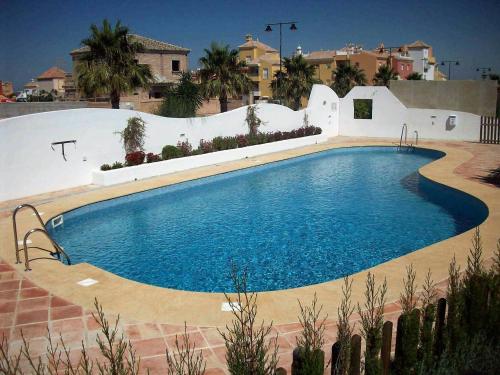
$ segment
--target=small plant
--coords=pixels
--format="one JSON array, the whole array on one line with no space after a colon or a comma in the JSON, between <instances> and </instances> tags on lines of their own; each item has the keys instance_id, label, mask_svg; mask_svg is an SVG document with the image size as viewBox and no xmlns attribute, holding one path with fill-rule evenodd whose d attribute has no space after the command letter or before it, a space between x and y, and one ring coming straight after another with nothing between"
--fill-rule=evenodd
<instances>
[{"instance_id":1,"label":"small plant","mask_svg":"<svg viewBox=\"0 0 500 375\"><path fill-rule=\"evenodd\" d=\"M297 375L322 375L324 371L324 367L325 356L322 347L324 344L324 336L326 316L321 320L320 317L323 306L317 307L317 296L315 293L313 299L311 306L303 306L299 300L300 313L299 320L302 327L302 335L296 338L298 347L296 350L297 361L292 364L292 374Z\"/></svg>"},{"instance_id":2,"label":"small plant","mask_svg":"<svg viewBox=\"0 0 500 375\"><path fill-rule=\"evenodd\" d=\"M262 123L262 122L257 115L257 106L253 105L254 106L251 105L247 107L246 119L244 120L247 122L249 135L252 136L256 136L258 132L259 128Z\"/></svg>"},{"instance_id":3,"label":"small plant","mask_svg":"<svg viewBox=\"0 0 500 375\"><path fill-rule=\"evenodd\" d=\"M124 167L123 163L122 163L118 161L117 161L113 163L111 167L111 169L119 169Z\"/></svg>"},{"instance_id":4,"label":"small plant","mask_svg":"<svg viewBox=\"0 0 500 375\"><path fill-rule=\"evenodd\" d=\"M309 121L309 117L306 111L304 111L303 124L302 128L303 127L306 128L310 126Z\"/></svg>"},{"instance_id":5,"label":"small plant","mask_svg":"<svg viewBox=\"0 0 500 375\"><path fill-rule=\"evenodd\" d=\"M365 375L377 375L381 374L381 361L379 356L381 348L384 306L386 301L387 285L385 278L382 286L376 287L374 275L369 272L366 280L365 301L362 309L358 302L358 312L361 318L361 322L362 326L361 331L362 335L366 342L365 357Z\"/></svg>"},{"instance_id":6,"label":"small plant","mask_svg":"<svg viewBox=\"0 0 500 375\"><path fill-rule=\"evenodd\" d=\"M248 140L246 136L244 135L237 135L236 138L236 140L238 148L240 148L248 146Z\"/></svg>"},{"instance_id":7,"label":"small plant","mask_svg":"<svg viewBox=\"0 0 500 375\"><path fill-rule=\"evenodd\" d=\"M427 369L432 366L433 356L432 350L433 342L432 334L433 324L436 317L436 306L435 306L437 294L434 282L432 278L430 269L429 269L422 287L423 291L420 298L422 302L422 310L423 314L422 318L420 334L420 342L417 354L418 361L420 362L421 369Z\"/></svg>"},{"instance_id":8,"label":"small plant","mask_svg":"<svg viewBox=\"0 0 500 375\"><path fill-rule=\"evenodd\" d=\"M112 167L108 164L103 164L102 166L101 164L100 170L103 171L107 171L112 169Z\"/></svg>"},{"instance_id":9,"label":"small plant","mask_svg":"<svg viewBox=\"0 0 500 375\"><path fill-rule=\"evenodd\" d=\"M402 307L402 314L398 319L397 328L398 334L396 339L395 364L396 374L409 375L415 372L417 361L417 351L419 339L420 315L420 311L416 309L417 298L416 295L416 287L415 283L416 273L412 265L406 267L406 275L403 281L404 290L400 297L400 303Z\"/></svg>"},{"instance_id":10,"label":"small plant","mask_svg":"<svg viewBox=\"0 0 500 375\"><path fill-rule=\"evenodd\" d=\"M332 363L332 367L336 369L336 374L343 375L347 375L350 365L351 344L350 343L354 328L349 321L355 307L351 304L352 286L353 280L347 276L343 278L344 282L342 289L342 299L337 311L338 318L337 321L337 340L340 344L340 351L338 363Z\"/></svg>"},{"instance_id":11,"label":"small plant","mask_svg":"<svg viewBox=\"0 0 500 375\"><path fill-rule=\"evenodd\" d=\"M128 166L134 166L138 165L143 164L145 157L145 153L142 151L137 151L129 153L128 153L125 158Z\"/></svg>"},{"instance_id":12,"label":"small plant","mask_svg":"<svg viewBox=\"0 0 500 375\"><path fill-rule=\"evenodd\" d=\"M277 355L278 351L277 336L269 341L267 339L271 332L272 327L272 323L266 327L262 321L259 326L256 321L257 315L257 294L252 292L248 292L247 277L245 271L240 277L236 268L233 264L231 275L236 293L236 301L232 300L229 295L225 294L226 299L231 307L233 318L232 325L226 326L227 332L219 331L225 342L226 352L226 361L229 372L233 375L275 375L278 360Z\"/></svg>"},{"instance_id":13,"label":"small plant","mask_svg":"<svg viewBox=\"0 0 500 375\"><path fill-rule=\"evenodd\" d=\"M136 117L132 117L127 120L127 125L123 131L118 133L122 136L121 137L125 151L127 154L138 151L144 151L145 127L146 123L141 117L137 116Z\"/></svg>"},{"instance_id":14,"label":"small plant","mask_svg":"<svg viewBox=\"0 0 500 375\"><path fill-rule=\"evenodd\" d=\"M198 149L201 150L201 153L210 153L214 151L213 143L210 141L206 141L202 139L201 138L200 143Z\"/></svg>"},{"instance_id":15,"label":"small plant","mask_svg":"<svg viewBox=\"0 0 500 375\"><path fill-rule=\"evenodd\" d=\"M196 347L195 342L191 344L189 336L187 332L187 327L185 322L184 332L179 341L179 337L175 335L175 352L166 351L166 357L169 374L182 375L203 375L206 367L206 362L203 357L202 351L196 351Z\"/></svg>"},{"instance_id":16,"label":"small plant","mask_svg":"<svg viewBox=\"0 0 500 375\"><path fill-rule=\"evenodd\" d=\"M162 158L163 160L167 160L181 157L183 156L181 152L178 147L171 145L167 145L163 147L162 152Z\"/></svg>"},{"instance_id":17,"label":"small plant","mask_svg":"<svg viewBox=\"0 0 500 375\"><path fill-rule=\"evenodd\" d=\"M146 161L147 163L151 163L161 161L161 159L160 155L152 153L148 153L146 156Z\"/></svg>"},{"instance_id":18,"label":"small plant","mask_svg":"<svg viewBox=\"0 0 500 375\"><path fill-rule=\"evenodd\" d=\"M177 149L180 151L180 155L183 157L188 156L190 155L192 151L192 147L188 140L184 141L179 141L177 144Z\"/></svg>"}]
</instances>

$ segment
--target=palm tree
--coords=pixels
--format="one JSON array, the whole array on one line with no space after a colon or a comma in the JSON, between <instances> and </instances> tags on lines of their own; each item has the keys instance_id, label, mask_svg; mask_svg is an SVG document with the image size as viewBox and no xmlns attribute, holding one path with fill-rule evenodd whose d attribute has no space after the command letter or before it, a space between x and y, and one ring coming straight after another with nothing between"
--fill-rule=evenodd
<instances>
[{"instance_id":1,"label":"palm tree","mask_svg":"<svg viewBox=\"0 0 500 375\"><path fill-rule=\"evenodd\" d=\"M308 97L311 91L313 84L322 82L314 78L315 67L307 62L302 55L297 55L291 58L284 57L283 61L283 66L285 71L275 73L275 78L270 85L273 92L273 96L283 98L286 104L295 110L300 109L300 101L302 97Z\"/></svg>"},{"instance_id":2,"label":"palm tree","mask_svg":"<svg viewBox=\"0 0 500 375\"><path fill-rule=\"evenodd\" d=\"M223 46L213 41L209 49L205 49L205 55L199 60L202 67L200 71L201 89L203 96L208 99L218 97L220 102L221 112L227 112L228 98L250 92L251 82L245 72L246 62L238 60L238 51L234 49L230 49L228 45Z\"/></svg>"},{"instance_id":3,"label":"palm tree","mask_svg":"<svg viewBox=\"0 0 500 375\"><path fill-rule=\"evenodd\" d=\"M409 80L422 80L423 78L422 74L418 72L413 72L407 76L406 79Z\"/></svg>"},{"instance_id":4,"label":"palm tree","mask_svg":"<svg viewBox=\"0 0 500 375\"><path fill-rule=\"evenodd\" d=\"M141 87L146 89L153 81L153 76L149 65L139 64L136 58L136 54L144 50L142 44L132 41L128 34L129 30L118 21L113 28L105 18L101 29L93 23L90 28L92 34L81 42L88 49L78 57L79 61L76 65L77 85L87 96L102 95L109 95L113 109L119 108L121 93L125 93Z\"/></svg>"},{"instance_id":5,"label":"palm tree","mask_svg":"<svg viewBox=\"0 0 500 375\"><path fill-rule=\"evenodd\" d=\"M379 86L385 86L389 87L389 84L391 80L397 80L398 78L398 73L391 68L388 64L380 66L373 79L373 81L374 85Z\"/></svg>"},{"instance_id":6,"label":"palm tree","mask_svg":"<svg viewBox=\"0 0 500 375\"><path fill-rule=\"evenodd\" d=\"M202 105L203 98L200 92L199 85L193 82L191 72L182 72L181 77L178 84L167 89L165 96L165 98L159 108L158 115L169 117L183 118L190 117L194 117L198 108Z\"/></svg>"},{"instance_id":7,"label":"palm tree","mask_svg":"<svg viewBox=\"0 0 500 375\"><path fill-rule=\"evenodd\" d=\"M343 97L355 86L362 86L366 85L366 77L364 71L356 66L353 66L349 64L343 64L338 66L333 73L334 82L332 83L331 87L336 93L339 97Z\"/></svg>"}]
</instances>

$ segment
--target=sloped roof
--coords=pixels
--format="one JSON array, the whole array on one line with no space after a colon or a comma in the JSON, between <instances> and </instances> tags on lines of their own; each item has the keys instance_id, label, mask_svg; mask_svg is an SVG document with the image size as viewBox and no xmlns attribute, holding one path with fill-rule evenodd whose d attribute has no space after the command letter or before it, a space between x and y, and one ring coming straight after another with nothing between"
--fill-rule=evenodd
<instances>
[{"instance_id":1,"label":"sloped roof","mask_svg":"<svg viewBox=\"0 0 500 375\"><path fill-rule=\"evenodd\" d=\"M137 42L141 43L146 51L163 51L186 52L190 52L190 49L189 49L169 43L156 40L150 38L135 34L128 34L129 41L133 42ZM69 54L77 54L89 51L89 46L84 46L74 50Z\"/></svg>"},{"instance_id":2,"label":"sloped roof","mask_svg":"<svg viewBox=\"0 0 500 375\"><path fill-rule=\"evenodd\" d=\"M55 66L50 68L39 76L37 78L38 80L47 79L64 79L66 75L65 71L58 67Z\"/></svg>"},{"instance_id":3,"label":"sloped roof","mask_svg":"<svg viewBox=\"0 0 500 375\"><path fill-rule=\"evenodd\" d=\"M431 46L420 40L418 40L414 42L406 46L409 48L431 48Z\"/></svg>"},{"instance_id":4,"label":"sloped roof","mask_svg":"<svg viewBox=\"0 0 500 375\"><path fill-rule=\"evenodd\" d=\"M336 55L336 51L332 50L327 50L323 51L313 51L303 57L307 60L330 60L334 59Z\"/></svg>"},{"instance_id":5,"label":"sloped roof","mask_svg":"<svg viewBox=\"0 0 500 375\"><path fill-rule=\"evenodd\" d=\"M268 45L257 40L250 40L248 41L238 47L240 48L247 49L254 48L258 48L266 51L267 52L278 52L277 50L273 48Z\"/></svg>"}]
</instances>

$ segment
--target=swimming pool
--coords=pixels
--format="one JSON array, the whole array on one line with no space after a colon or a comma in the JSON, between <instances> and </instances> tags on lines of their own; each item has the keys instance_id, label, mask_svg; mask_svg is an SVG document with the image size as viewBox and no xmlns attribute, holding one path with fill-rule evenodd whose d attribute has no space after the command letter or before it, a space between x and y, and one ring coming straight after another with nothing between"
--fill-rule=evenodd
<instances>
[{"instance_id":1,"label":"swimming pool","mask_svg":"<svg viewBox=\"0 0 500 375\"><path fill-rule=\"evenodd\" d=\"M65 213L63 226L47 229L69 254L73 263L87 262L126 278L153 285L193 291L218 292L232 290L229 274L232 263L248 272L250 289L257 291L286 289L328 281L362 270L463 232L481 223L488 215L487 206L472 196L430 181L416 173L418 168L442 156L441 152L419 149L412 153L398 152L392 147L361 147L336 149L238 171L182 183L93 204Z\"/></svg>"}]
</instances>

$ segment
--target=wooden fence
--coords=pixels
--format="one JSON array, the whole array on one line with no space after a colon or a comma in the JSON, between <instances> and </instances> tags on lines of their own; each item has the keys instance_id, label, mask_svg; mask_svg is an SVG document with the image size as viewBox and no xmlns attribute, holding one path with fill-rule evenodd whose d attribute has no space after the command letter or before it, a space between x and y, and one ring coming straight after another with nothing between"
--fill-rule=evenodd
<instances>
[{"instance_id":1,"label":"wooden fence","mask_svg":"<svg viewBox=\"0 0 500 375\"><path fill-rule=\"evenodd\" d=\"M495 117L487 116L481 116L480 133L480 142L488 144L500 144L500 119Z\"/></svg>"},{"instance_id":2,"label":"wooden fence","mask_svg":"<svg viewBox=\"0 0 500 375\"><path fill-rule=\"evenodd\" d=\"M385 322L382 329L382 344L378 355L381 361L382 375L391 375L391 369L397 361L408 363L410 359L404 357L408 356L416 359L417 353L417 346L420 334L420 329L412 333L403 328L403 314L398 318L395 342L395 358L391 359L392 346L393 340L393 324L390 320ZM446 299L442 298L437 301L436 312L433 321L430 327L433 336L432 345L429 349L434 357L439 357L444 350L444 341L445 319L447 302ZM356 334L352 336L350 343L350 365L347 373L350 375L361 375L362 371L362 340L360 336ZM332 345L332 354L329 373L332 375L339 375L343 373L339 368L341 349L341 343L337 342ZM302 371L294 370L302 367L299 356L296 355L297 348L294 352L291 375L303 375ZM280 375L286 375L287 371L281 367L276 373ZM420 319L420 311L416 308L415 313L418 322ZM413 339L407 335L417 335Z\"/></svg>"}]
</instances>

